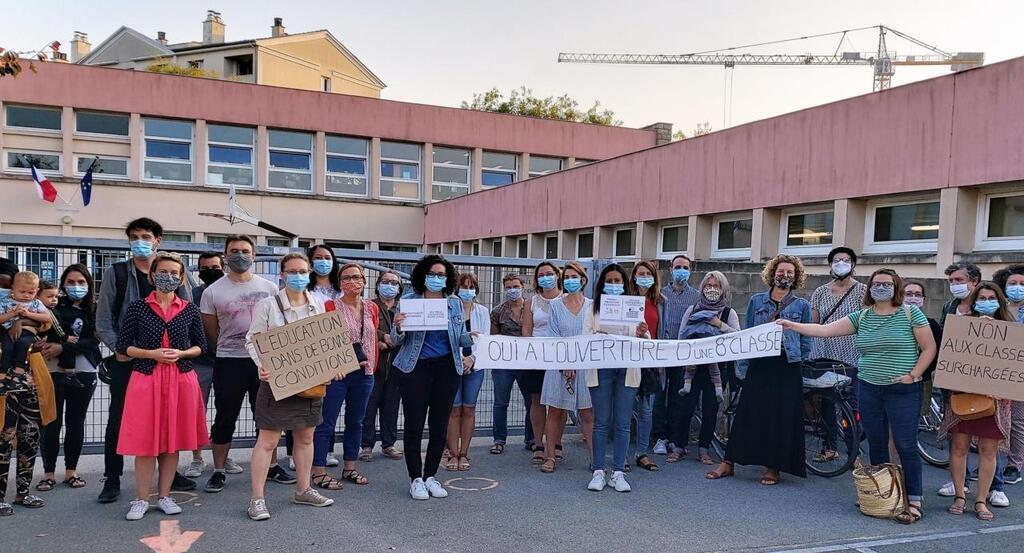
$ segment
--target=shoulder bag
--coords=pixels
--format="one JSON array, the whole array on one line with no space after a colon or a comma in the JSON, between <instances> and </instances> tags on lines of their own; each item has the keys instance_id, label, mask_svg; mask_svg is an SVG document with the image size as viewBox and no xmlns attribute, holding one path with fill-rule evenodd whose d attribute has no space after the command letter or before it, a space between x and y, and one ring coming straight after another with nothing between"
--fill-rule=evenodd
<instances>
[{"instance_id":1,"label":"shoulder bag","mask_svg":"<svg viewBox=\"0 0 1024 553\"><path fill-rule=\"evenodd\" d=\"M950 398L950 406L954 415L963 420L967 421L979 419L995 415L997 408L996 401L992 397L980 394L968 393L953 393Z\"/></svg>"}]
</instances>

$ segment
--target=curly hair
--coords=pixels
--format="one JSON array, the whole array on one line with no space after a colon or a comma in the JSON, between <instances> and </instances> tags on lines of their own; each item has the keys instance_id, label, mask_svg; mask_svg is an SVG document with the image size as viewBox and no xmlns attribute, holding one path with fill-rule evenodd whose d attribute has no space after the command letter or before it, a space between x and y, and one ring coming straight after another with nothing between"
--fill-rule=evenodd
<instances>
[{"instance_id":1,"label":"curly hair","mask_svg":"<svg viewBox=\"0 0 1024 553\"><path fill-rule=\"evenodd\" d=\"M806 281L806 272L800 258L796 256L784 254L779 254L767 262L762 271L761 276L763 282L770 287L774 287L774 275L779 264L784 263L788 263L793 265L795 269L795 278L794 283L791 289L796 290L802 288Z\"/></svg>"},{"instance_id":2,"label":"curly hair","mask_svg":"<svg viewBox=\"0 0 1024 553\"><path fill-rule=\"evenodd\" d=\"M445 287L442 291L444 296L451 295L457 286L457 272L453 264L445 258L440 255L434 254L429 254L420 259L414 267L410 277L411 285L416 293L423 296L427 291L425 283L426 276L432 266L439 263L445 267L446 279Z\"/></svg>"},{"instance_id":3,"label":"curly hair","mask_svg":"<svg viewBox=\"0 0 1024 553\"><path fill-rule=\"evenodd\" d=\"M1005 291L1009 277L1013 275L1024 275L1024 264L1013 264L1001 269L1000 269L994 273L992 281L1004 291Z\"/></svg>"}]
</instances>

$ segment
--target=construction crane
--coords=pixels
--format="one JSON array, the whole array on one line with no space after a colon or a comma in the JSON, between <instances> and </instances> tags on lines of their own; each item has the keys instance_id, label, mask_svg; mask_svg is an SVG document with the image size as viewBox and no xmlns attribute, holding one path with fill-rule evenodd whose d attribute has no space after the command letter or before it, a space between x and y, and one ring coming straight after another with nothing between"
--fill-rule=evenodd
<instances>
[{"instance_id":1,"label":"construction crane","mask_svg":"<svg viewBox=\"0 0 1024 553\"><path fill-rule=\"evenodd\" d=\"M950 66L950 71L959 71L982 65L984 60L983 52L966 52L950 53L884 25L868 27L720 49L686 54L612 54L590 53L559 53L558 63L628 64L639 65L719 65L729 69L739 65L771 66L873 66L873 91L889 89L895 66L922 66L935 65ZM822 55L806 54L729 54L724 52L753 47L822 37L832 35L842 35L834 53ZM878 45L877 52L839 51L848 33L869 29L878 29ZM888 49L886 42L886 33L891 33L931 52L925 55L900 55Z\"/></svg>"}]
</instances>

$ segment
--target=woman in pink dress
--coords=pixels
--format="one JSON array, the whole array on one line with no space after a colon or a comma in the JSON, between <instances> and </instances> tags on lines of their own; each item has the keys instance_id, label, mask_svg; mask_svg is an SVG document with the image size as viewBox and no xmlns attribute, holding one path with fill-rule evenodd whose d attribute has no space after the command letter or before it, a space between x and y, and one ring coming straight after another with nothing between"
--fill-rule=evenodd
<instances>
[{"instance_id":1,"label":"woman in pink dress","mask_svg":"<svg viewBox=\"0 0 1024 553\"><path fill-rule=\"evenodd\" d=\"M175 293L185 275L185 267L179 255L161 252L155 255L148 277L156 290L147 297L133 302L123 316L116 351L133 359L132 372L127 388L123 419L117 446L118 454L135 456L136 499L132 501L126 519L140 520L149 508L148 500L152 477L159 458L158 493L158 506L166 515L178 514L182 510L169 495L178 461L178 452L197 450L208 443L204 403L192 361L206 350L206 342L199 310L194 304L178 298Z\"/></svg>"}]
</instances>

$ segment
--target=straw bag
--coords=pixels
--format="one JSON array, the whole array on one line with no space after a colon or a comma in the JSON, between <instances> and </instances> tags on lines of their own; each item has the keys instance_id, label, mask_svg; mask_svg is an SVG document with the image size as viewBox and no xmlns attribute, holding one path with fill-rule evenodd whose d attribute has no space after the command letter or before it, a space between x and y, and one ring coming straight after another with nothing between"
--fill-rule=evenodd
<instances>
[{"instance_id":1,"label":"straw bag","mask_svg":"<svg viewBox=\"0 0 1024 553\"><path fill-rule=\"evenodd\" d=\"M879 518L892 519L907 510L906 490L902 468L898 465L889 463L879 465L869 466L859 466L853 470L853 477L857 495L859 508L864 515Z\"/></svg>"}]
</instances>

